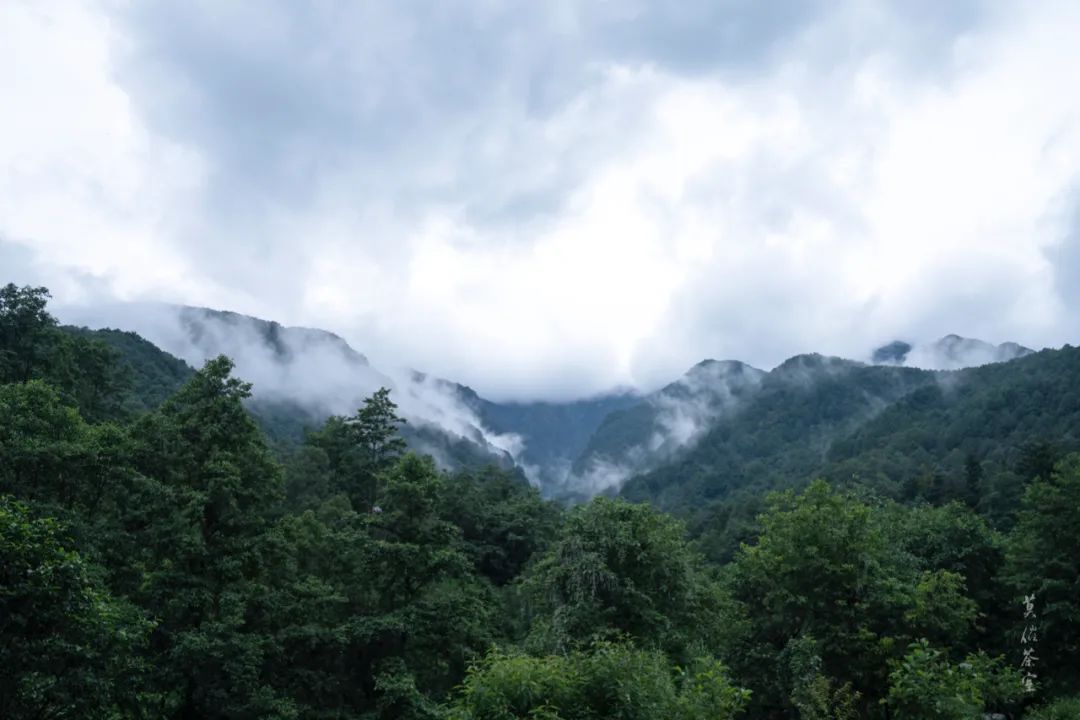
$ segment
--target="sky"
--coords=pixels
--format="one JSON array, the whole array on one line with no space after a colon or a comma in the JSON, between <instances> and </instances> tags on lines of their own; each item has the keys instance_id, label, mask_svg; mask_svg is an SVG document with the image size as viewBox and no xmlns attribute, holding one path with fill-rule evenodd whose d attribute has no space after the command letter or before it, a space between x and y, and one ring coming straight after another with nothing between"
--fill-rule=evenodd
<instances>
[{"instance_id":1,"label":"sky","mask_svg":"<svg viewBox=\"0 0 1080 720\"><path fill-rule=\"evenodd\" d=\"M0 281L50 286L58 308L94 309L118 302L160 301L214 307L337 332L377 364L408 366L462 382L495 399L567 399L622 386L655 389L704 358L739 359L767 369L796 353L812 351L861 358L894 337L923 342L951 333L1042 348L1080 341L1080 43L1080 2L698 0L393 2L3 0L0 14Z\"/></svg>"}]
</instances>

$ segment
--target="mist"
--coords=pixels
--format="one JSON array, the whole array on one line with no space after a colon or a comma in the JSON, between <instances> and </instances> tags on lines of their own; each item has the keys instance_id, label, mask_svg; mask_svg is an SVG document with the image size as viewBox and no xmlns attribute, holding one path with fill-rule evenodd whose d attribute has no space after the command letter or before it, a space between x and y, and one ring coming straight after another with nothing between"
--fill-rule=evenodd
<instances>
[{"instance_id":1,"label":"mist","mask_svg":"<svg viewBox=\"0 0 1080 720\"><path fill-rule=\"evenodd\" d=\"M706 360L695 366L679 379L645 398L643 402L629 413L613 417L598 430L594 440L575 464L564 483L569 492L595 494L621 486L629 477L650 470L696 444L699 439L722 419L733 415L744 401L759 387L766 372L739 362ZM625 444L605 444L605 435L615 435L621 430L620 425L629 426L624 431L633 439ZM639 423L642 415L646 422Z\"/></svg>"},{"instance_id":2,"label":"mist","mask_svg":"<svg viewBox=\"0 0 1080 720\"><path fill-rule=\"evenodd\" d=\"M59 308L57 313L62 322L94 328L109 327L133 331L196 368L217 355L227 355L235 364L234 375L253 384L252 400L261 403L284 402L303 409L316 424L330 415L352 415L378 388L387 387L402 417L413 428L439 432L470 442L492 455L493 460L508 458L526 470L527 464L518 462L526 444L519 435L495 432L486 427L457 384L402 367L377 368L339 336L325 330L283 326L277 323L229 312L155 303L131 303ZM418 436L415 442L445 468L454 465L436 445Z\"/></svg>"},{"instance_id":3,"label":"mist","mask_svg":"<svg viewBox=\"0 0 1080 720\"><path fill-rule=\"evenodd\" d=\"M915 344L902 341L896 341L875 351L871 359L875 364L904 366L932 370L955 370L1008 361L1031 354L1034 350L1010 341L997 345L981 340L950 334L935 341Z\"/></svg>"}]
</instances>

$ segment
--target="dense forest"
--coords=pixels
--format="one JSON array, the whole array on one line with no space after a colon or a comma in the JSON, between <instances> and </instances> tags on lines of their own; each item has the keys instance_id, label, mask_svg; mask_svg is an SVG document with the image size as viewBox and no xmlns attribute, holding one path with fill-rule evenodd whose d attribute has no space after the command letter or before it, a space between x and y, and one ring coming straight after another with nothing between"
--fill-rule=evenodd
<instances>
[{"instance_id":1,"label":"dense forest","mask_svg":"<svg viewBox=\"0 0 1080 720\"><path fill-rule=\"evenodd\" d=\"M738 420L721 419L689 452L628 482L622 498L600 497L568 506L546 500L513 469L478 465L447 472L406 447L407 429L388 390L375 391L353 414L322 420L295 443L270 443L229 357L215 357L196 371L132 333L63 328L49 312L47 290L8 284L0 295L0 718L345 718L481 720L842 719L976 719L990 713L1041 720L1080 719L1080 455L1073 454L1080 415L1080 351L1068 347L946 377L909 368L871 368L805 355L770 373Z\"/></svg>"}]
</instances>

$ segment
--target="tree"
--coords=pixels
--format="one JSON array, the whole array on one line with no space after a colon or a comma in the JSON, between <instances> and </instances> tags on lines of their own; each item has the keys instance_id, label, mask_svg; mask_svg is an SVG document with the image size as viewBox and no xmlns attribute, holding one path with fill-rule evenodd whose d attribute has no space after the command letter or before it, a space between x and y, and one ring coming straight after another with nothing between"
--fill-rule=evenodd
<instances>
[{"instance_id":1,"label":"tree","mask_svg":"<svg viewBox=\"0 0 1080 720\"><path fill-rule=\"evenodd\" d=\"M992 659L982 654L970 655L960 664L951 663L944 652L934 648L924 639L910 645L908 653L894 664L889 677L890 687L886 703L894 711L896 720L979 720L987 710L1004 710L1018 701L1022 695L1021 677L1019 671L1006 665L1002 658Z\"/></svg>"},{"instance_id":2,"label":"tree","mask_svg":"<svg viewBox=\"0 0 1080 720\"><path fill-rule=\"evenodd\" d=\"M986 521L967 506L954 502L938 507L924 505L914 508L890 506L883 517L890 543L912 556L921 571L947 571L963 582L963 593L977 603L979 612L974 633L967 637L958 630L951 638L950 647L967 652L980 648L1002 653L1008 649L999 629L1008 623L1012 614L1011 593L999 578L1004 562L1004 538L989 527Z\"/></svg>"},{"instance_id":3,"label":"tree","mask_svg":"<svg viewBox=\"0 0 1080 720\"><path fill-rule=\"evenodd\" d=\"M52 514L63 514L82 523L96 522L95 514L108 498L116 483L127 471L123 448L124 433L113 425L88 426L76 409L65 405L56 389L38 380L0 386L0 492L10 493L23 500L31 500L51 507Z\"/></svg>"},{"instance_id":4,"label":"tree","mask_svg":"<svg viewBox=\"0 0 1080 720\"><path fill-rule=\"evenodd\" d=\"M982 495L982 488L983 472L982 465L974 455L969 453L965 459L965 491L966 489L965 501L970 508L977 509Z\"/></svg>"},{"instance_id":5,"label":"tree","mask_svg":"<svg viewBox=\"0 0 1080 720\"><path fill-rule=\"evenodd\" d=\"M132 382L129 366L121 363L119 353L100 340L66 332L57 332L51 340L48 371L43 376L45 380L60 390L67 402L77 407L84 418L91 422L122 419L125 413L123 406L130 393Z\"/></svg>"},{"instance_id":6,"label":"tree","mask_svg":"<svg viewBox=\"0 0 1080 720\"><path fill-rule=\"evenodd\" d=\"M133 607L110 596L78 553L66 549L63 529L52 519L34 518L27 506L0 494L0 716L15 720L51 717L84 717L91 718L136 717L145 699L143 682L145 671L139 655L151 626Z\"/></svg>"},{"instance_id":7,"label":"tree","mask_svg":"<svg viewBox=\"0 0 1080 720\"><path fill-rule=\"evenodd\" d=\"M467 666L492 642L491 594L487 585L475 576L457 528L439 516L442 481L430 460L407 454L386 473L386 485L379 512L356 513L342 498L327 500L317 509L283 519L279 532L291 548L289 560L274 564L285 587L275 606L275 642L282 649L281 660L273 663L274 686L287 689L302 708L334 718L384 717L389 718L426 718L436 715L436 702L464 677Z\"/></svg>"},{"instance_id":8,"label":"tree","mask_svg":"<svg viewBox=\"0 0 1080 720\"><path fill-rule=\"evenodd\" d=\"M363 405L349 421L350 435L361 450L367 463L379 470L387 469L405 450L406 444L399 434L399 426L405 422L396 412L397 406L390 398L390 390L384 387L365 400Z\"/></svg>"},{"instance_id":9,"label":"tree","mask_svg":"<svg viewBox=\"0 0 1080 720\"><path fill-rule=\"evenodd\" d=\"M642 647L664 649L682 660L692 655L695 649L709 651L720 642L719 616L714 614L723 603L719 590L702 569L701 560L685 541L683 524L647 506L599 497L571 512L553 547L535 564L524 581L534 616L532 643L538 648L561 651L586 644L592 639L627 636Z\"/></svg>"},{"instance_id":10,"label":"tree","mask_svg":"<svg viewBox=\"0 0 1080 720\"><path fill-rule=\"evenodd\" d=\"M976 615L976 606L963 592L963 580L956 572L926 568L894 541L884 514L852 496L835 491L822 481L815 481L801 495L790 492L771 495L769 511L761 518L762 532L755 545L744 546L725 574L726 583L741 610L747 629L745 639L722 654L738 679L754 691L754 707L762 714L788 712L805 667L814 666L834 689L847 686L860 697L860 716L868 713L887 690L888 663L901 647L921 636L938 637L950 643L966 639ZM810 641L817 648L818 660L792 663ZM763 667L778 668L774 673L762 672Z\"/></svg>"},{"instance_id":11,"label":"tree","mask_svg":"<svg viewBox=\"0 0 1080 720\"><path fill-rule=\"evenodd\" d=\"M750 693L730 683L722 665L711 660L696 661L684 671L673 668L661 652L636 649L632 645L600 643L589 649L542 657L494 652L471 670L449 712L449 720L507 720L511 718L532 718L536 720L590 720L602 718L624 718L628 720L729 720L739 715Z\"/></svg>"},{"instance_id":12,"label":"tree","mask_svg":"<svg viewBox=\"0 0 1080 720\"><path fill-rule=\"evenodd\" d=\"M1016 468L1017 472L1026 482L1030 482L1038 478L1049 479L1053 473L1060 456L1053 444L1044 440L1038 440L1025 443L1020 449L1020 455Z\"/></svg>"},{"instance_id":13,"label":"tree","mask_svg":"<svg viewBox=\"0 0 1080 720\"><path fill-rule=\"evenodd\" d=\"M0 383L23 382L29 380L42 370L47 358L48 347L45 338L56 326L56 319L45 310L50 293L46 288L26 286L20 288L9 282L0 291Z\"/></svg>"},{"instance_id":14,"label":"tree","mask_svg":"<svg viewBox=\"0 0 1080 720\"><path fill-rule=\"evenodd\" d=\"M463 470L449 477L442 485L440 514L462 530L466 551L472 558L477 571L498 586L505 586L518 577L538 552L546 550L553 540L558 526L559 507L542 499L538 490L520 477L493 465L479 470Z\"/></svg>"},{"instance_id":15,"label":"tree","mask_svg":"<svg viewBox=\"0 0 1080 720\"><path fill-rule=\"evenodd\" d=\"M1080 455L1071 455L1061 462L1054 473L1045 478L1041 476L1029 485L1024 495L1017 523L1009 537L1004 574L1015 594L1014 603L1019 609L1022 596L1033 596L1036 626L1038 638L1035 652L1039 660L1035 671L1043 685L1052 691L1075 689L1075 679L1080 671Z\"/></svg>"},{"instance_id":16,"label":"tree","mask_svg":"<svg viewBox=\"0 0 1080 720\"><path fill-rule=\"evenodd\" d=\"M133 527L140 551L135 561L145 568L146 578L135 591L135 598L162 620L152 638L159 686L167 695L161 715L180 717L290 717L295 713L291 703L269 685L264 673L272 651L269 633L264 628L264 600L270 593L271 569L268 558L274 547L270 524L282 498L280 469L269 453L262 434L242 406L251 386L231 376L232 364L226 357L212 359L158 411L141 418L134 428L136 468L148 479L132 508L143 520Z\"/></svg>"},{"instance_id":17,"label":"tree","mask_svg":"<svg viewBox=\"0 0 1080 720\"><path fill-rule=\"evenodd\" d=\"M388 470L407 448L399 433L400 427L405 421L396 414L396 406L390 398L390 390L382 388L368 398L354 416L347 417L331 416L320 430L308 434L304 443L322 449L326 454L330 474L329 486L333 491L346 493L357 510L369 511L376 505L380 475Z\"/></svg>"}]
</instances>

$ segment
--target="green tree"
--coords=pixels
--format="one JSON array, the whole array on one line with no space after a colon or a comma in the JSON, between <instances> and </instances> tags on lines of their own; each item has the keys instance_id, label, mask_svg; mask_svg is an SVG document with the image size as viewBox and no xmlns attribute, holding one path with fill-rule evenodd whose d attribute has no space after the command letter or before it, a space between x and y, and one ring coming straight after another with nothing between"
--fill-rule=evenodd
<instances>
[{"instance_id":1,"label":"green tree","mask_svg":"<svg viewBox=\"0 0 1080 720\"><path fill-rule=\"evenodd\" d=\"M53 519L33 517L27 506L0 494L0 716L14 720L69 717L92 718L138 717L147 698L143 684L144 670L139 654L151 625L131 605L111 597L79 554L67 549L63 530Z\"/></svg>"},{"instance_id":2,"label":"green tree","mask_svg":"<svg viewBox=\"0 0 1080 720\"><path fill-rule=\"evenodd\" d=\"M1004 664L1001 658L991 659L984 655L970 655L960 664L951 663L943 651L933 648L926 640L911 644L908 654L893 664L888 695L886 701L897 720L981 720L985 711L1006 709L1018 702L1022 694L1021 677L1017 670Z\"/></svg>"},{"instance_id":3,"label":"green tree","mask_svg":"<svg viewBox=\"0 0 1080 720\"><path fill-rule=\"evenodd\" d=\"M965 459L964 471L965 481L965 501L970 508L977 509L982 495L983 469L981 464L975 456L969 453Z\"/></svg>"},{"instance_id":4,"label":"green tree","mask_svg":"<svg viewBox=\"0 0 1080 720\"><path fill-rule=\"evenodd\" d=\"M1041 683L1053 691L1075 691L1075 680L1080 672L1080 455L1071 455L1061 462L1054 473L1047 478L1038 477L1026 490L1017 523L1009 537L1005 575L1015 594L1014 601L1018 608L1022 596L1034 595L1038 640L1035 652L1039 660L1035 671Z\"/></svg>"},{"instance_id":5,"label":"green tree","mask_svg":"<svg viewBox=\"0 0 1080 720\"><path fill-rule=\"evenodd\" d=\"M57 325L55 318L47 312L46 307L50 294L46 288L26 286L20 288L11 283L0 288L0 383L25 382L42 372L47 361L49 345L46 341Z\"/></svg>"},{"instance_id":6,"label":"green tree","mask_svg":"<svg viewBox=\"0 0 1080 720\"><path fill-rule=\"evenodd\" d=\"M1063 698L1049 703L1025 715L1026 720L1074 720L1080 716L1080 697L1075 698Z\"/></svg>"},{"instance_id":7,"label":"green tree","mask_svg":"<svg viewBox=\"0 0 1080 720\"><path fill-rule=\"evenodd\" d=\"M133 560L144 568L146 577L134 596L161 621L152 639L160 686L168 694L161 715L177 717L288 717L294 714L290 703L265 681L265 667L273 652L270 635L264 628L271 569L268 562L272 537L268 531L282 495L280 469L267 450L263 436L242 405L251 385L230 376L233 363L223 356L211 361L157 411L141 418L134 430L136 468L151 481L143 484L135 511L144 521L132 525L141 555Z\"/></svg>"},{"instance_id":8,"label":"green tree","mask_svg":"<svg viewBox=\"0 0 1080 720\"><path fill-rule=\"evenodd\" d=\"M499 586L504 586L520 575L537 553L547 549L553 540L560 520L559 507L542 499L538 490L520 477L494 466L489 466L480 470L463 470L446 479L442 486L440 515L461 529L467 552L472 558L477 571Z\"/></svg>"},{"instance_id":9,"label":"green tree","mask_svg":"<svg viewBox=\"0 0 1080 720\"><path fill-rule=\"evenodd\" d=\"M325 452L329 471L328 488L329 492L345 492L357 510L370 511L377 503L380 478L395 462L407 448L399 433L404 420L398 416L388 388L381 388L368 398L354 416L346 417L332 416L319 431L308 433L305 443Z\"/></svg>"},{"instance_id":10,"label":"green tree","mask_svg":"<svg viewBox=\"0 0 1080 720\"><path fill-rule=\"evenodd\" d=\"M357 513L343 497L334 498L301 515L283 518L280 529L291 556L274 564L286 588L280 596L274 618L281 661L274 663L275 687L287 688L307 717L428 718L438 713L436 702L464 677L466 667L492 642L492 596L488 585L475 575L458 529L439 515L443 482L430 460L407 454L385 474L386 486L377 512Z\"/></svg>"},{"instance_id":11,"label":"green tree","mask_svg":"<svg viewBox=\"0 0 1080 720\"><path fill-rule=\"evenodd\" d=\"M45 380L60 390L67 402L78 408L83 417L92 422L123 419L126 411L124 405L128 399L132 384L130 368L121 362L119 353L100 340L66 332L56 332L51 340L48 371L44 376Z\"/></svg>"},{"instance_id":12,"label":"green tree","mask_svg":"<svg viewBox=\"0 0 1080 720\"><path fill-rule=\"evenodd\" d=\"M50 506L52 514L65 516L69 521L82 525L100 522L98 514L127 471L124 433L114 425L88 425L76 409L65 405L58 391L43 382L35 381L0 386L0 492L10 493L19 498Z\"/></svg>"},{"instance_id":13,"label":"green tree","mask_svg":"<svg viewBox=\"0 0 1080 720\"><path fill-rule=\"evenodd\" d=\"M1045 440L1033 440L1021 446L1019 452L1019 458L1016 465L1016 471L1027 483L1037 479L1048 479L1053 475L1056 464L1060 458L1060 454L1054 444Z\"/></svg>"},{"instance_id":14,"label":"green tree","mask_svg":"<svg viewBox=\"0 0 1080 720\"><path fill-rule=\"evenodd\" d=\"M726 582L741 609L748 630L744 642L728 648L724 655L738 679L754 690L757 713L788 713L799 673L792 677L792 658L800 654L807 637L812 638L819 654L820 674L837 689L847 684L861 699L860 714L868 714L887 689L888 662L909 642L926 634L953 642L967 637L975 617L975 604L963 594L962 577L946 570L924 570L913 556L894 543L883 513L853 497L833 490L819 480L797 495L791 492L774 495L761 521L763 530L755 545L744 547L726 573Z\"/></svg>"},{"instance_id":15,"label":"green tree","mask_svg":"<svg viewBox=\"0 0 1080 720\"><path fill-rule=\"evenodd\" d=\"M749 693L731 684L722 665L710 660L696 661L684 671L672 667L661 652L636 649L628 645L601 642L586 651L540 657L495 652L471 670L449 712L450 720L509 720L513 718L529 718L535 720L592 720L602 718L623 718L627 720L728 720L737 716L745 705Z\"/></svg>"},{"instance_id":16,"label":"green tree","mask_svg":"<svg viewBox=\"0 0 1080 720\"><path fill-rule=\"evenodd\" d=\"M628 636L643 647L663 649L684 660L695 646L707 650L717 646L724 632L717 613L723 602L718 586L708 578L697 555L685 540L683 524L647 506L600 497L571 511L554 545L537 563L524 580L534 619L532 641L537 647L561 651L598 638Z\"/></svg>"}]
</instances>

